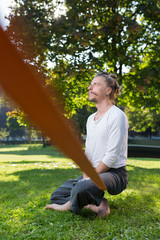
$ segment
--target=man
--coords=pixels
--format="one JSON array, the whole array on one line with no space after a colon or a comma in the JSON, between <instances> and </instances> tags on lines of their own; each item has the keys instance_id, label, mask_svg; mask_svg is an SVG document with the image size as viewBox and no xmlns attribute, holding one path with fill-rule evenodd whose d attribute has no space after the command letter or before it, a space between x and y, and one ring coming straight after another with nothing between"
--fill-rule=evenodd
<instances>
[{"instance_id":1,"label":"man","mask_svg":"<svg viewBox=\"0 0 160 240\"><path fill-rule=\"evenodd\" d=\"M105 72L100 72L93 79L89 87L89 101L94 102L96 105L97 111L90 116L87 121L87 129L86 148L85 152L88 158L97 172L103 180L109 194L115 195L121 193L126 188L127 182L127 174L126 167L127 153L128 131L128 121L126 115L118 108L114 105L114 101L118 93L120 88L117 82L117 76L114 74L109 74ZM73 180L69 180L54 192L51 197L51 205L46 206L46 209L51 209L63 211L68 211L70 210L76 213L80 213L83 207L91 210L96 213L98 217L103 217L110 214L110 210L107 199L103 198L104 192L92 182L84 172L83 177L79 177Z\"/></svg>"}]
</instances>

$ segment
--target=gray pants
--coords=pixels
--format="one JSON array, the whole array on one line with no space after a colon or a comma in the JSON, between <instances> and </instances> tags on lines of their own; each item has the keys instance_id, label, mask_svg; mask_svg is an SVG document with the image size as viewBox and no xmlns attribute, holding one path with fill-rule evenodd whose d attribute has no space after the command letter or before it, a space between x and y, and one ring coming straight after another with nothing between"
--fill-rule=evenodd
<instances>
[{"instance_id":1,"label":"gray pants","mask_svg":"<svg viewBox=\"0 0 160 240\"><path fill-rule=\"evenodd\" d=\"M81 176L75 179L71 179L67 180L64 184L54 191L50 198L51 202L52 203L56 203L61 205L69 201L70 200L71 202L70 207L71 211L72 211L78 214L80 213L82 208L87 205L90 204L94 204L97 206L99 206L102 200L104 195L104 191L99 188L96 184L89 179L85 179ZM105 173L101 173L100 176L102 179L107 188L108 193L112 195L116 195L120 193L125 189L128 182L128 176L125 165L124 167L119 168L117 169L111 168L106 172Z\"/></svg>"}]
</instances>

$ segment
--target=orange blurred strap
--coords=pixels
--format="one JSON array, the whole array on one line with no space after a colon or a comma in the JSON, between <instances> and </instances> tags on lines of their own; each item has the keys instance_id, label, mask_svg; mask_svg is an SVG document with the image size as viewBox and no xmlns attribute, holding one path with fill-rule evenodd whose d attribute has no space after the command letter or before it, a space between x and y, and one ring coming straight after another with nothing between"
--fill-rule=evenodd
<instances>
[{"instance_id":1,"label":"orange blurred strap","mask_svg":"<svg viewBox=\"0 0 160 240\"><path fill-rule=\"evenodd\" d=\"M61 112L59 108L55 105L54 105L48 92L40 84L41 80L36 78L34 74L29 70L23 61L20 57L15 48L10 42L8 38L0 26L0 55L1 53L0 62L0 81L3 88L9 96L15 100L24 111L37 126L49 136L52 142L56 143L57 147L65 154L75 162L95 183L98 186L105 191L106 188L103 182L90 163L85 155L80 143L75 135L75 132L68 126L68 122Z\"/></svg>"}]
</instances>

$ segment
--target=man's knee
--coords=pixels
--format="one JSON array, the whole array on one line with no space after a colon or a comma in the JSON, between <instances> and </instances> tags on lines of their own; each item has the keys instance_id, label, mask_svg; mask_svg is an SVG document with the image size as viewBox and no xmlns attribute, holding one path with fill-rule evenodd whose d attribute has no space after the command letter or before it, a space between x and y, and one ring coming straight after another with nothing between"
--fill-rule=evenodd
<instances>
[{"instance_id":1,"label":"man's knee","mask_svg":"<svg viewBox=\"0 0 160 240\"><path fill-rule=\"evenodd\" d=\"M70 197L71 203L70 207L72 211L76 212L83 208L85 206L89 204L94 204L98 206L101 202L104 194L103 190L102 190L99 188L89 179L88 180L84 179L76 183L72 189L71 194L71 199Z\"/></svg>"},{"instance_id":2,"label":"man's knee","mask_svg":"<svg viewBox=\"0 0 160 240\"><path fill-rule=\"evenodd\" d=\"M78 182L73 186L73 187L71 191L71 198L70 196L71 203L70 207L72 212L78 213L80 212L80 208L81 209L86 205L88 204L88 194L89 196L87 188L86 180L82 180Z\"/></svg>"},{"instance_id":3,"label":"man's knee","mask_svg":"<svg viewBox=\"0 0 160 240\"><path fill-rule=\"evenodd\" d=\"M102 196L100 195L104 195L104 192L95 185L97 184L95 184L89 179L83 179L81 180L75 184L75 185L72 189L72 194L78 194L78 196L82 197L86 197L92 195L92 196L97 195Z\"/></svg>"},{"instance_id":4,"label":"man's knee","mask_svg":"<svg viewBox=\"0 0 160 240\"><path fill-rule=\"evenodd\" d=\"M74 193L79 195L83 195L88 191L89 185L87 182L88 181L83 179L81 180L75 184L75 185L72 189L72 195Z\"/></svg>"}]
</instances>

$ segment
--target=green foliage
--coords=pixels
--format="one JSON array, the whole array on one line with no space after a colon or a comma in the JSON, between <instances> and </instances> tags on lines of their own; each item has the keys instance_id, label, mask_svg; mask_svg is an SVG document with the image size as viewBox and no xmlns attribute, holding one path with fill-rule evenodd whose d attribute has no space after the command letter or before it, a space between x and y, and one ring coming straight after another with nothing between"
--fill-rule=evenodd
<instances>
[{"instance_id":1,"label":"green foliage","mask_svg":"<svg viewBox=\"0 0 160 240\"><path fill-rule=\"evenodd\" d=\"M151 131L160 131L160 113L155 111L154 109L144 108L137 109L133 107L134 108L129 108L125 110L125 111L127 115L128 116L130 129L137 132L145 132L149 127L153 130Z\"/></svg>"},{"instance_id":2,"label":"green foliage","mask_svg":"<svg viewBox=\"0 0 160 240\"><path fill-rule=\"evenodd\" d=\"M43 148L39 145L22 145L20 146L14 146L0 147L0 168L2 169L0 177L0 187L1 191L0 198L0 239L7 240L19 239L20 240L24 239L71 240L75 239L80 240L122 240L140 240L147 239L152 240L159 239L160 233L160 226L159 222L160 216L160 205L159 201L160 195L160 164L159 159L148 158L135 158L129 159L127 168L129 176L129 181L127 189L122 193L116 196L111 196L105 192L105 197L109 200L109 204L111 209L111 215L103 219L99 219L91 211L84 209L81 215L76 215L71 212L48 211L43 208L49 203L49 199L52 192L66 180L70 178L77 178L81 173L75 166L70 159L67 159L54 148L50 147Z\"/></svg>"},{"instance_id":3,"label":"green foliage","mask_svg":"<svg viewBox=\"0 0 160 240\"><path fill-rule=\"evenodd\" d=\"M40 68L40 64L42 64L45 59L45 55L47 51L47 45L50 40L51 36L51 23L53 11L53 1L46 0L40 1L42 2L37 1L27 0L21 1L15 0L16 4L12 9L12 13L9 18L10 22L10 25L7 31L12 41L17 47L17 48L22 54L24 59L31 60L29 61L34 61L34 64L38 63Z\"/></svg>"},{"instance_id":4,"label":"green foliage","mask_svg":"<svg viewBox=\"0 0 160 240\"><path fill-rule=\"evenodd\" d=\"M5 115L7 115L7 124L8 128L13 129L11 130L15 130L21 128L21 127L17 119L17 112L15 111L11 111L13 112L9 112Z\"/></svg>"},{"instance_id":5,"label":"green foliage","mask_svg":"<svg viewBox=\"0 0 160 240\"><path fill-rule=\"evenodd\" d=\"M1 128L0 131L0 140L2 140L8 137L9 135L9 131L5 128Z\"/></svg>"},{"instance_id":6,"label":"green foliage","mask_svg":"<svg viewBox=\"0 0 160 240\"><path fill-rule=\"evenodd\" d=\"M87 1L78 0L74 1L65 1L68 8L66 15L54 21L53 26L54 37L50 48L51 50L51 58L58 60L63 58L69 55L71 58L70 64L78 69L80 67L94 71L103 68L105 65L117 73L121 76L122 72L122 65L130 66L139 60L139 54L136 58L135 52L144 32L143 28L138 23L136 18L138 14L134 8L133 1L125 1L123 4L122 1ZM57 52L59 53L57 57Z\"/></svg>"},{"instance_id":7,"label":"green foliage","mask_svg":"<svg viewBox=\"0 0 160 240\"><path fill-rule=\"evenodd\" d=\"M17 110L14 111L10 110L15 108L15 103L14 105L12 101L3 94L3 95L0 96L0 132L1 138L12 137L21 137L25 135L24 126L25 125L21 125L18 115L19 115ZM20 114L24 114L22 113L19 111Z\"/></svg>"},{"instance_id":8,"label":"green foliage","mask_svg":"<svg viewBox=\"0 0 160 240\"><path fill-rule=\"evenodd\" d=\"M6 122L7 116L6 115L6 111L7 113L9 109L8 108L3 106L2 104L0 107L0 128L7 128Z\"/></svg>"},{"instance_id":9,"label":"green foliage","mask_svg":"<svg viewBox=\"0 0 160 240\"><path fill-rule=\"evenodd\" d=\"M35 71L43 72L47 84L53 88L56 87L61 94L64 102L66 111L69 117L75 114L77 108L82 108L87 102L87 86L93 77L94 73L102 69L107 69L118 74L119 79L119 83L123 85L123 93L119 98L118 104L130 108L134 108L138 111L143 111L148 112L152 123L154 122L153 115L158 119L159 105L159 82L160 40L159 36L160 28L160 8L158 0L138 0L134 1L130 0L124 0L89 1L75 0L55 1L49 0L37 1L17 0L10 17L10 25L7 30L10 37L21 53L23 53L23 57L27 63L31 63L36 67ZM66 9L66 14L55 17L56 6L60 6L64 2ZM46 65L48 60L52 63L52 68L49 70ZM123 72L125 68L129 69L127 75ZM156 127L153 124L152 128ZM134 124L131 118L132 124Z\"/></svg>"},{"instance_id":10,"label":"green foliage","mask_svg":"<svg viewBox=\"0 0 160 240\"><path fill-rule=\"evenodd\" d=\"M42 134L41 132L34 128L28 120L27 116L21 110L17 108L12 111L7 112L7 125L10 130L22 129L26 129L28 133L28 141L31 142L31 138L35 139L41 136Z\"/></svg>"},{"instance_id":11,"label":"green foliage","mask_svg":"<svg viewBox=\"0 0 160 240\"><path fill-rule=\"evenodd\" d=\"M160 84L160 58L154 59L154 56L149 57L148 54L144 60L144 63L139 64L136 68L132 69L129 73L124 76L124 80L123 91L120 99L119 100L119 104L127 107L126 112L128 116L130 122L130 126L132 130L139 131L144 131L151 126L152 131L159 130L160 122L160 100L159 102L160 94L159 88ZM158 55L157 52L154 53Z\"/></svg>"},{"instance_id":12,"label":"green foliage","mask_svg":"<svg viewBox=\"0 0 160 240\"><path fill-rule=\"evenodd\" d=\"M79 129L81 134L86 135L86 123L88 118L93 112L97 111L96 108L97 107L89 107L88 105L84 105L82 109L77 109L76 114L74 114L73 119L77 124L78 129Z\"/></svg>"},{"instance_id":13,"label":"green foliage","mask_svg":"<svg viewBox=\"0 0 160 240\"><path fill-rule=\"evenodd\" d=\"M60 102L65 104L65 110L68 116L69 117L73 116L76 112L76 109L81 109L84 105L88 104L90 106L94 105L89 103L88 102L88 88L90 81L91 83L92 77L89 71L81 72L83 73L77 72L74 73L74 70L69 68L71 67L62 61L61 61L60 65L59 65L54 68L54 72L51 72L49 77L46 82L48 86L52 87L55 91L55 88L59 94L57 97L58 100L60 95ZM53 94L54 96L58 94ZM59 71L61 70L62 72Z\"/></svg>"}]
</instances>

